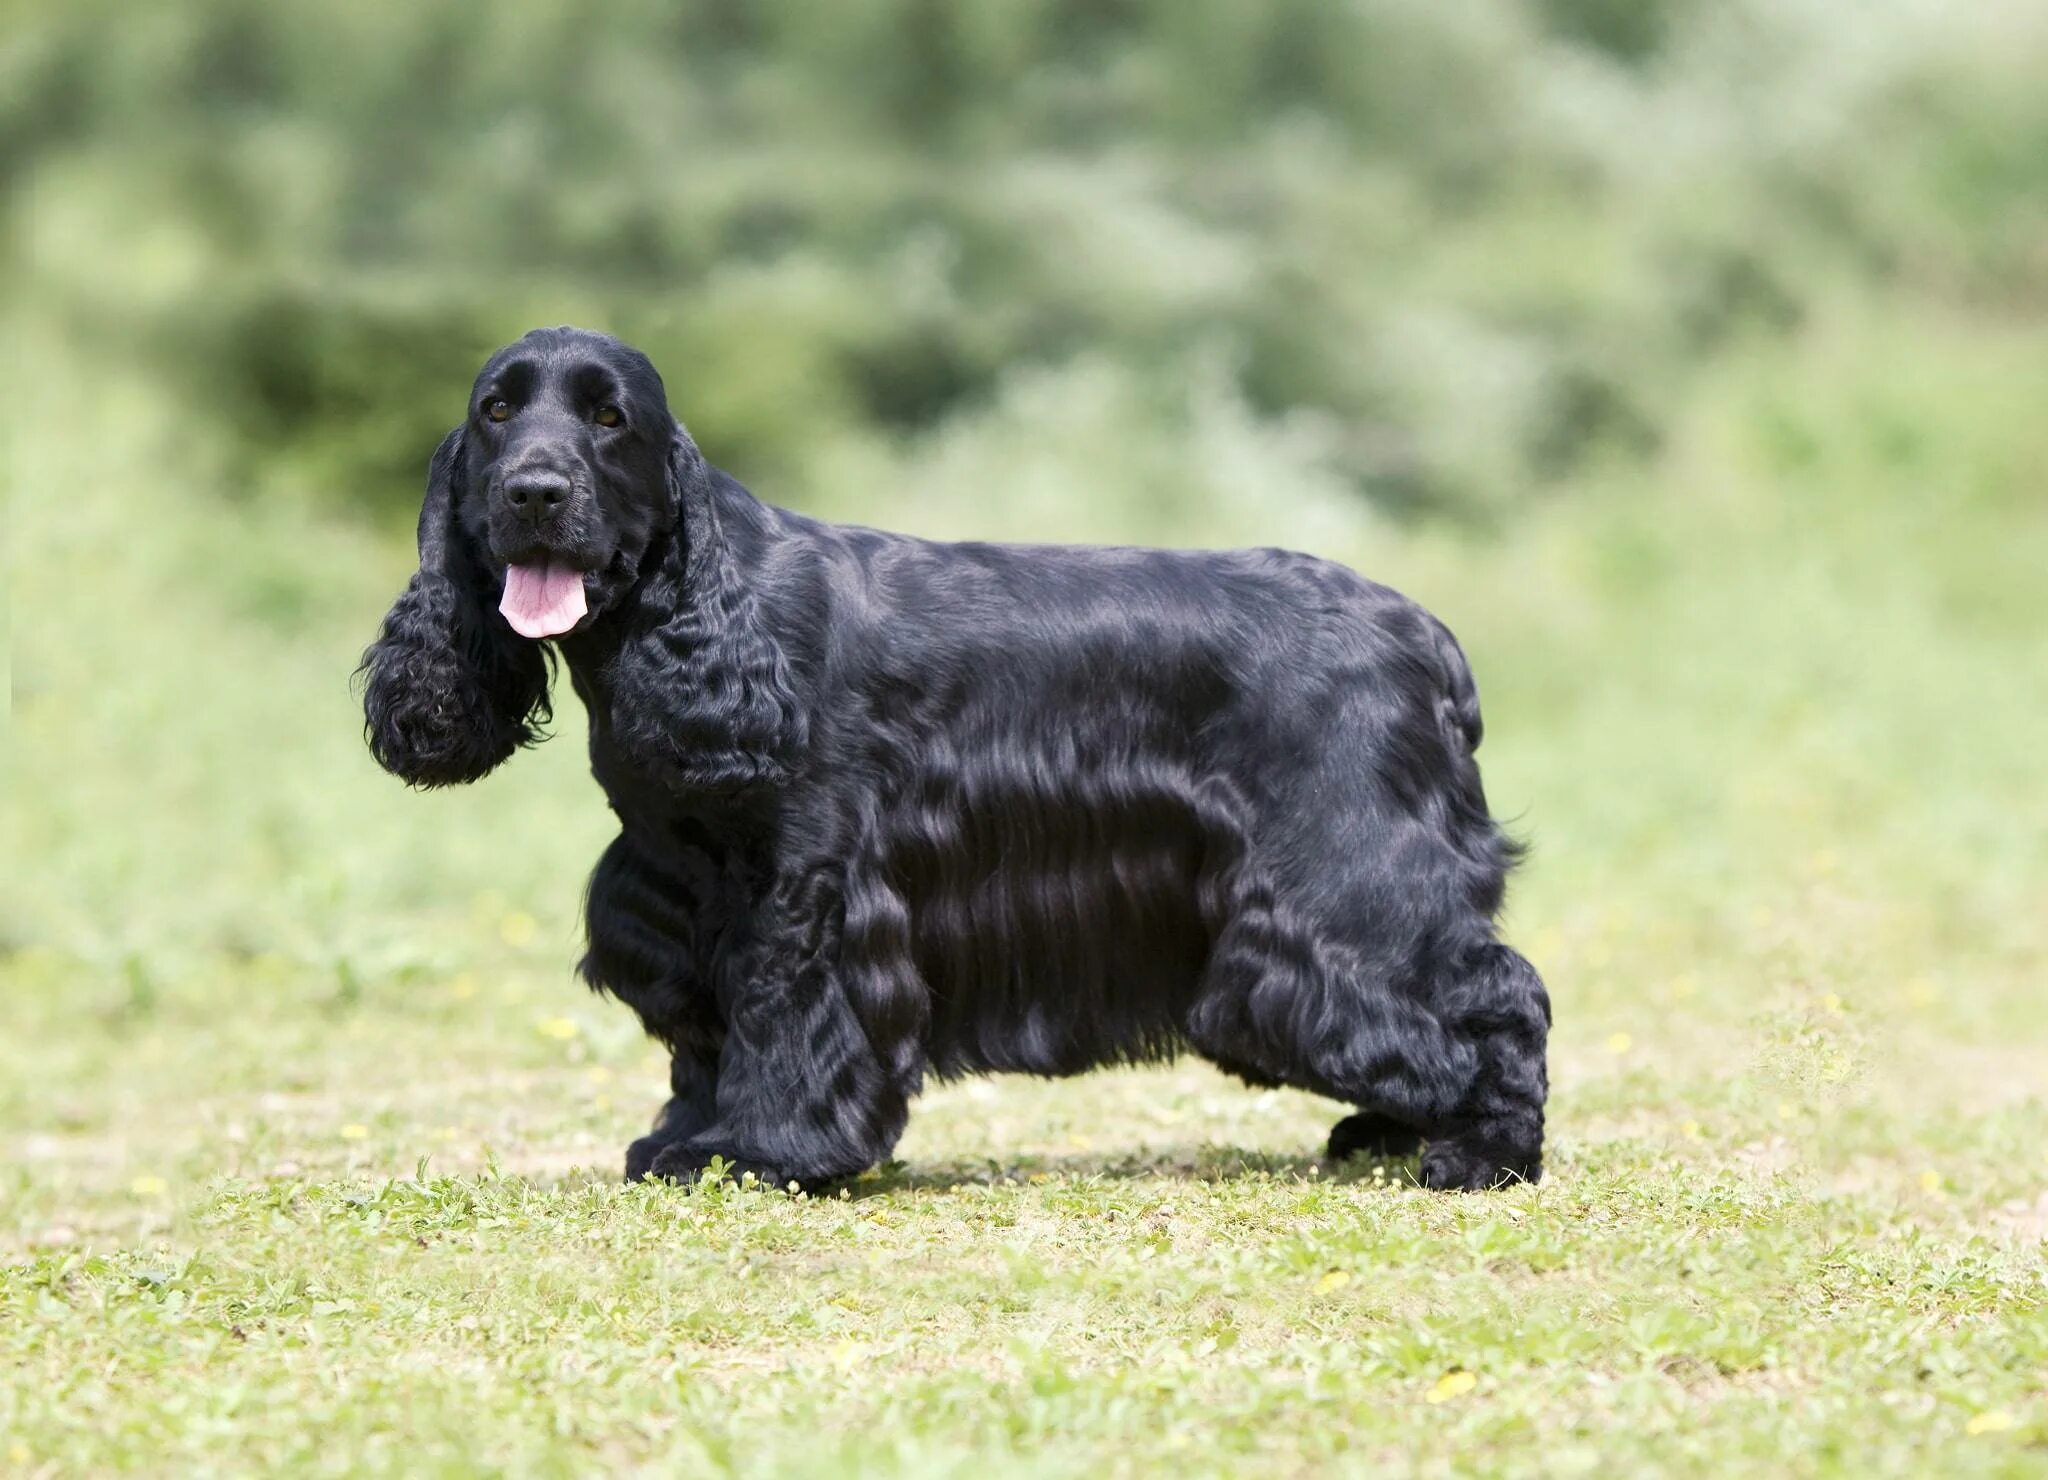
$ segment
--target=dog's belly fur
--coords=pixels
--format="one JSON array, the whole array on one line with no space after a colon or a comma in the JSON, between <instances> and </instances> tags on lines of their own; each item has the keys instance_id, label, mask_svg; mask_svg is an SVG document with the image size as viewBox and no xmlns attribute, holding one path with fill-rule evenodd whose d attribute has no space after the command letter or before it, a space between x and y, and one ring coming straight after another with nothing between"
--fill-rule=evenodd
<instances>
[{"instance_id":1,"label":"dog's belly fur","mask_svg":"<svg viewBox=\"0 0 2048 1480\"><path fill-rule=\"evenodd\" d=\"M1179 791L1147 786L1135 775L1066 778L1056 795L1037 788L1022 767L1011 786L986 787L954 808L924 813L928 825L903 834L884 867L910 910L912 959L932 998L927 1062L942 1077L988 1069L1064 1076L1098 1064L1166 1058L1183 1045L1185 1015L1197 991L1217 922L1199 906L1218 893L1213 875L1239 851L1238 840L1205 821Z\"/></svg>"}]
</instances>

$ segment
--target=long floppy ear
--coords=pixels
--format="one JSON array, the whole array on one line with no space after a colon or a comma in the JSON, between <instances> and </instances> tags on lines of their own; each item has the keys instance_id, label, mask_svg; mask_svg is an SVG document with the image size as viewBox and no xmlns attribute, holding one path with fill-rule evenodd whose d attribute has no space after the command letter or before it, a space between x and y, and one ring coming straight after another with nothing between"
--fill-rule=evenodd
<instances>
[{"instance_id":1,"label":"long floppy ear","mask_svg":"<svg viewBox=\"0 0 2048 1480\"><path fill-rule=\"evenodd\" d=\"M668 492L677 516L677 534L642 584L631 629L610 672L612 737L643 767L679 791L723 791L785 780L807 740L807 727L783 647L777 641L747 570L747 554L758 541L758 504L711 469L680 424L674 432L667 472Z\"/></svg>"},{"instance_id":2,"label":"long floppy ear","mask_svg":"<svg viewBox=\"0 0 2048 1480\"><path fill-rule=\"evenodd\" d=\"M365 652L359 672L364 678L365 738L379 764L415 787L434 787L478 780L522 746L545 737L539 726L550 718L548 661L540 645L516 637L490 609L489 575L456 535L454 507L464 478L461 428L444 439L433 456L418 535L420 567L385 618L378 638Z\"/></svg>"}]
</instances>

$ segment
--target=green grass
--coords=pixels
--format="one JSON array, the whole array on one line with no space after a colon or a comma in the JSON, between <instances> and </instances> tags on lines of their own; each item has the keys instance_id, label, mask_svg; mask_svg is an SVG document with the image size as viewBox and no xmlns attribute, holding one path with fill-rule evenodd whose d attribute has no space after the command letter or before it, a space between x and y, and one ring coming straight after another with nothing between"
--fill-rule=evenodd
<instances>
[{"instance_id":1,"label":"green grass","mask_svg":"<svg viewBox=\"0 0 2048 1480\"><path fill-rule=\"evenodd\" d=\"M404 552L281 487L239 491L152 389L30 324L18 382L7 892L0 908L0 1467L27 1474L208 1471L1054 1474L1387 1472L2037 1474L2048 1464L2048 1039L2040 1004L2048 947L2043 570L2048 567L2048 377L2035 339L1989 326L1841 308L1769 358L1734 355L1688 411L1653 480L1593 479L1482 543L1331 511L1296 529L1285 488L1197 490L1198 522L1162 523L1159 488L1098 500L1083 477L1099 448L1039 452L1023 510L1000 505L1003 427L895 451L927 529L1308 541L1426 599L1468 639L1488 703L1488 786L1536 847L1508 923L1554 986L1552 1173L1543 1185L1459 1198L1417 1191L1412 1163L1317 1165L1336 1107L1302 1095L1252 1093L1194 1064L1058 1084L994 1080L933 1088L892 1164L839 1197L616 1186L616 1164L661 1099L661 1069L624 1012L572 983L578 886L609 831L569 701L556 741L460 795L410 796L362 755L346 674L406 567ZM804 492L812 506L883 519L850 479ZM95 440L51 434L90 403Z\"/></svg>"}]
</instances>

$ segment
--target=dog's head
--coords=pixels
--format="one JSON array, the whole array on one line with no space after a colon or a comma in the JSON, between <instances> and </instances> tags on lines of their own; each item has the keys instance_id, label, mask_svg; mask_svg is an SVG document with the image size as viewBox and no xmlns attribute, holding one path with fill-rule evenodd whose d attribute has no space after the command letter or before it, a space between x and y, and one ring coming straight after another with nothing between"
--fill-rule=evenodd
<instances>
[{"instance_id":1,"label":"dog's head","mask_svg":"<svg viewBox=\"0 0 2048 1480\"><path fill-rule=\"evenodd\" d=\"M675 463L688 441L669 411L661 378L645 355L607 336L570 328L535 330L492 356L475 381L457 451L461 467L451 509L456 535L472 543L481 567L499 584L497 607L510 629L530 641L558 637L598 619L634 581L650 540L673 526L676 516Z\"/></svg>"},{"instance_id":2,"label":"dog's head","mask_svg":"<svg viewBox=\"0 0 2048 1480\"><path fill-rule=\"evenodd\" d=\"M364 658L366 734L379 763L417 786L473 781L533 739L548 716L548 664L543 643L601 622L639 582L650 550L676 529L685 482L702 475L702 456L669 411L662 380L646 356L608 336L570 328L536 330L490 357L474 384L463 423L446 436L432 460L419 528L420 567Z\"/></svg>"}]
</instances>

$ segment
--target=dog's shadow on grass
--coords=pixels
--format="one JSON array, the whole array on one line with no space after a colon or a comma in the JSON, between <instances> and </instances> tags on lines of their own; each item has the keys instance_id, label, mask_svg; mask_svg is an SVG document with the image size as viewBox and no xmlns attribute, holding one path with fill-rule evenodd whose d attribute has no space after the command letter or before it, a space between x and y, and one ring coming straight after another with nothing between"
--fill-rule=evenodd
<instances>
[{"instance_id":1,"label":"dog's shadow on grass","mask_svg":"<svg viewBox=\"0 0 2048 1480\"><path fill-rule=\"evenodd\" d=\"M1079 1153L907 1163L893 1162L833 1188L826 1195L837 1196L843 1189L855 1199L891 1194L937 1192L1016 1185L1052 1186L1108 1182L1170 1181L1222 1183L1253 1179L1344 1184L1411 1185L1417 1183L1418 1158L1376 1158L1362 1154L1337 1162L1309 1155L1267 1153L1212 1144L1119 1154Z\"/></svg>"},{"instance_id":2,"label":"dog's shadow on grass","mask_svg":"<svg viewBox=\"0 0 2048 1480\"><path fill-rule=\"evenodd\" d=\"M1268 1153L1214 1145L1157 1148L1143 1152L1035 1154L1006 1158L951 1158L913 1162L894 1162L813 1192L814 1198L859 1200L908 1194L950 1194L972 1189L1031 1187L1050 1191L1092 1184L1132 1184L1149 1181L1217 1184L1248 1180L1398 1187L1418 1185L1418 1158L1375 1158L1362 1153L1340 1162L1312 1156ZM560 1188L605 1185L619 1180L594 1169L579 1168L563 1174L528 1176L535 1185Z\"/></svg>"},{"instance_id":3,"label":"dog's shadow on grass","mask_svg":"<svg viewBox=\"0 0 2048 1480\"><path fill-rule=\"evenodd\" d=\"M1418 1185L1418 1158L1377 1158L1361 1153L1338 1163L1323 1157L1271 1153L1212 1145L1160 1147L1141 1152L1029 1154L1008 1158L948 1158L914 1162L893 1162L811 1193L816 1198L857 1200L907 1194L948 1194L972 1189L1035 1187L1049 1190L1100 1183L1131 1184L1148 1181L1219 1184L1247 1180L1403 1187ZM620 1179L595 1168L580 1167L559 1174L525 1174L534 1186L562 1189L613 1184Z\"/></svg>"}]
</instances>

